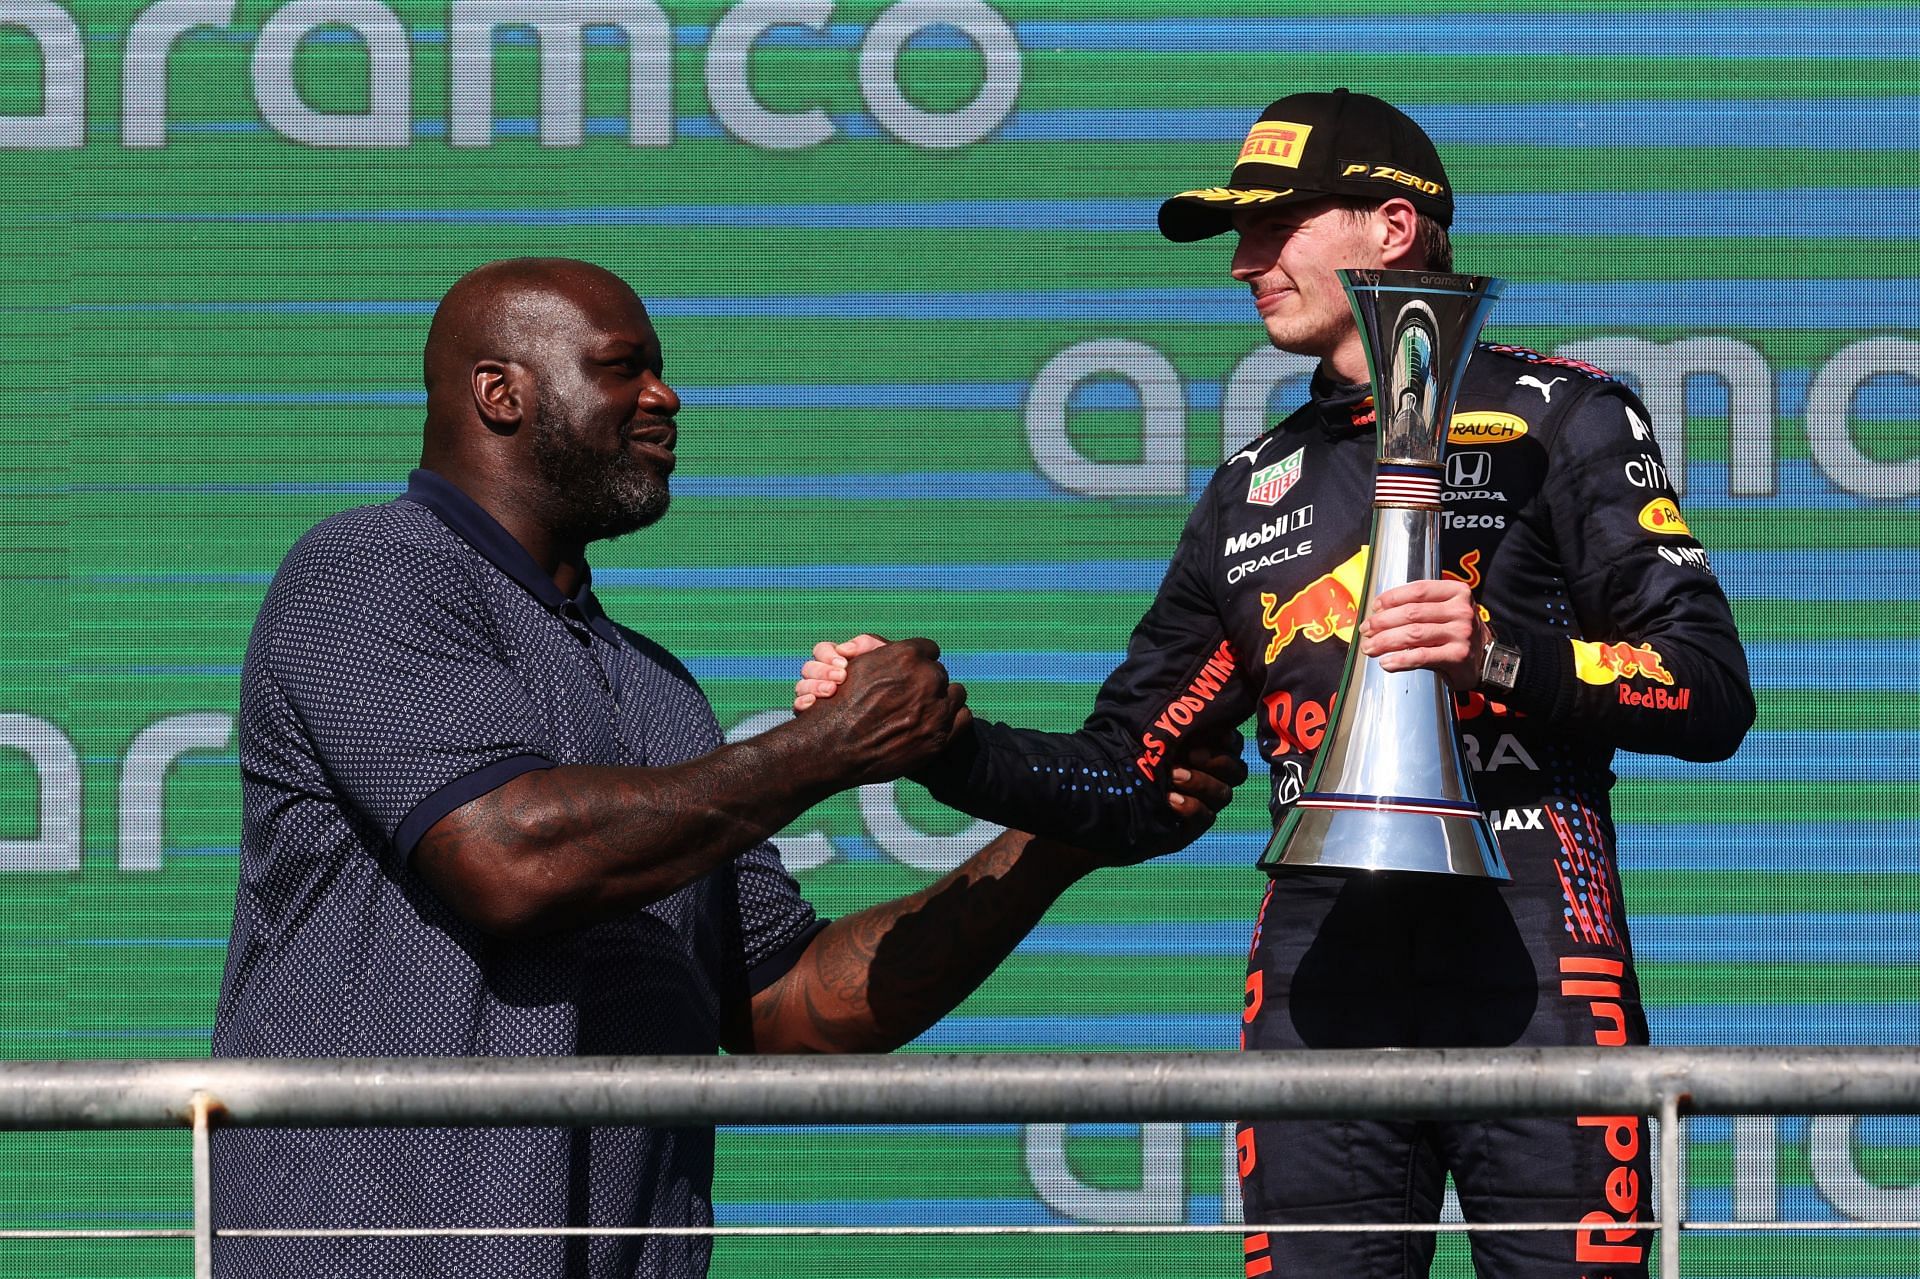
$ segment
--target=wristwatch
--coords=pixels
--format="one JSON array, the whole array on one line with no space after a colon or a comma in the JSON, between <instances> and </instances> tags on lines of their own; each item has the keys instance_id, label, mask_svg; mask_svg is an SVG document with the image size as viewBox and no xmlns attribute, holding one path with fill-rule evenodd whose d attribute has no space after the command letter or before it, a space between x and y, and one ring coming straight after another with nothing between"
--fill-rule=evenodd
<instances>
[{"instance_id":1,"label":"wristwatch","mask_svg":"<svg viewBox=\"0 0 1920 1279\"><path fill-rule=\"evenodd\" d=\"M1484 650L1480 676L1480 685L1510 693L1516 686L1522 654L1518 648L1501 642L1490 633L1490 639Z\"/></svg>"}]
</instances>

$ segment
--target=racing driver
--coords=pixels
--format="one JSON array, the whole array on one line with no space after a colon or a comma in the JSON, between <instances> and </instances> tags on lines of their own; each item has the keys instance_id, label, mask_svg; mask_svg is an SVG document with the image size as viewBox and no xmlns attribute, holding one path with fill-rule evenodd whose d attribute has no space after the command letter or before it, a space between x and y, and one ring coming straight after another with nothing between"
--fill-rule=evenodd
<instances>
[{"instance_id":1,"label":"racing driver","mask_svg":"<svg viewBox=\"0 0 1920 1279\"><path fill-rule=\"evenodd\" d=\"M1683 515L1641 402L1600 368L1482 342L1464 371L1451 427L1441 546L1444 577L1385 591L1358 626L1376 451L1363 342L1334 272L1340 267L1451 270L1452 189L1433 143L1412 119L1378 98L1337 89L1282 97L1251 128L1227 186L1180 192L1160 207L1160 230L1175 242L1238 233L1232 263L1275 347L1319 359L1308 403L1219 467L1187 522L1160 590L1079 732L1046 734L984 721L921 777L940 800L979 817L1090 846L1147 839L1165 819L1164 787L1195 728L1255 718L1276 825L1298 797L1327 725L1349 643L1391 670L1433 668L1455 689L1462 748L1514 879L1510 885L1440 875L1283 872L1269 884L1252 941L1241 1032L1245 1049L1645 1044L1647 1037L1614 855L1610 762L1616 748L1711 762L1732 754L1755 716L1747 668L1729 605ZM1645 1276L1650 1152L1642 1116L1460 1122L1257 1121L1238 1129L1248 1275L1424 1276L1435 1250L1432 1233L1266 1233L1260 1225L1335 1221L1389 1226L1437 1221L1449 1172L1469 1221L1584 1222L1580 1231L1474 1233L1471 1246L1480 1276ZM797 709L833 691L847 660L880 640L820 646L802 672Z\"/></svg>"}]
</instances>

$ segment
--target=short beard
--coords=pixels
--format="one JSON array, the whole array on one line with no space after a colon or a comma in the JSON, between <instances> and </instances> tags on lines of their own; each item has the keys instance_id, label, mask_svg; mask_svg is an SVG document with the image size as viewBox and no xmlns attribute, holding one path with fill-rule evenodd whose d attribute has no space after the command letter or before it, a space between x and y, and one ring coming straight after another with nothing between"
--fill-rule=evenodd
<instances>
[{"instance_id":1,"label":"short beard","mask_svg":"<svg viewBox=\"0 0 1920 1279\"><path fill-rule=\"evenodd\" d=\"M557 530L584 543L615 538L651 525L664 516L671 500L666 479L624 450L610 457L592 451L583 440L578 424L564 406L543 387L536 395L536 415L531 425L533 461L550 494Z\"/></svg>"}]
</instances>

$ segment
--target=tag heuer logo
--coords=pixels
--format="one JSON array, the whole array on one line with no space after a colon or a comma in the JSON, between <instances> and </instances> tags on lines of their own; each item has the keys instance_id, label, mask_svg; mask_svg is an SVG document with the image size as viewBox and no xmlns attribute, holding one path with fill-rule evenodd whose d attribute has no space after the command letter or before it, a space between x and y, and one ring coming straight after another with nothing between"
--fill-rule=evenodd
<instances>
[{"instance_id":1,"label":"tag heuer logo","mask_svg":"<svg viewBox=\"0 0 1920 1279\"><path fill-rule=\"evenodd\" d=\"M1271 466L1254 472L1251 476L1247 501L1251 503L1266 506L1275 505L1297 482L1301 476L1303 449L1299 449Z\"/></svg>"}]
</instances>

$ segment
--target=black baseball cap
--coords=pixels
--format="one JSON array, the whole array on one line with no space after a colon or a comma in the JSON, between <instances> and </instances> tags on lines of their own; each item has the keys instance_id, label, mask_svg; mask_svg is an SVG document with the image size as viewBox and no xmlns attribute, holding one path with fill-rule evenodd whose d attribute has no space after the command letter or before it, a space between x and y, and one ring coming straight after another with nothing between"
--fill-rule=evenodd
<instances>
[{"instance_id":1,"label":"black baseball cap","mask_svg":"<svg viewBox=\"0 0 1920 1279\"><path fill-rule=\"evenodd\" d=\"M1207 238L1231 229L1233 209L1298 202L1333 195L1383 201L1396 196L1409 200L1418 211L1449 227L1454 212L1451 187L1433 142L1417 123L1397 108L1379 98L1341 89L1293 94L1272 103L1250 129L1226 186L1189 190L1165 200L1158 213L1159 228L1168 239L1185 242Z\"/></svg>"}]
</instances>

